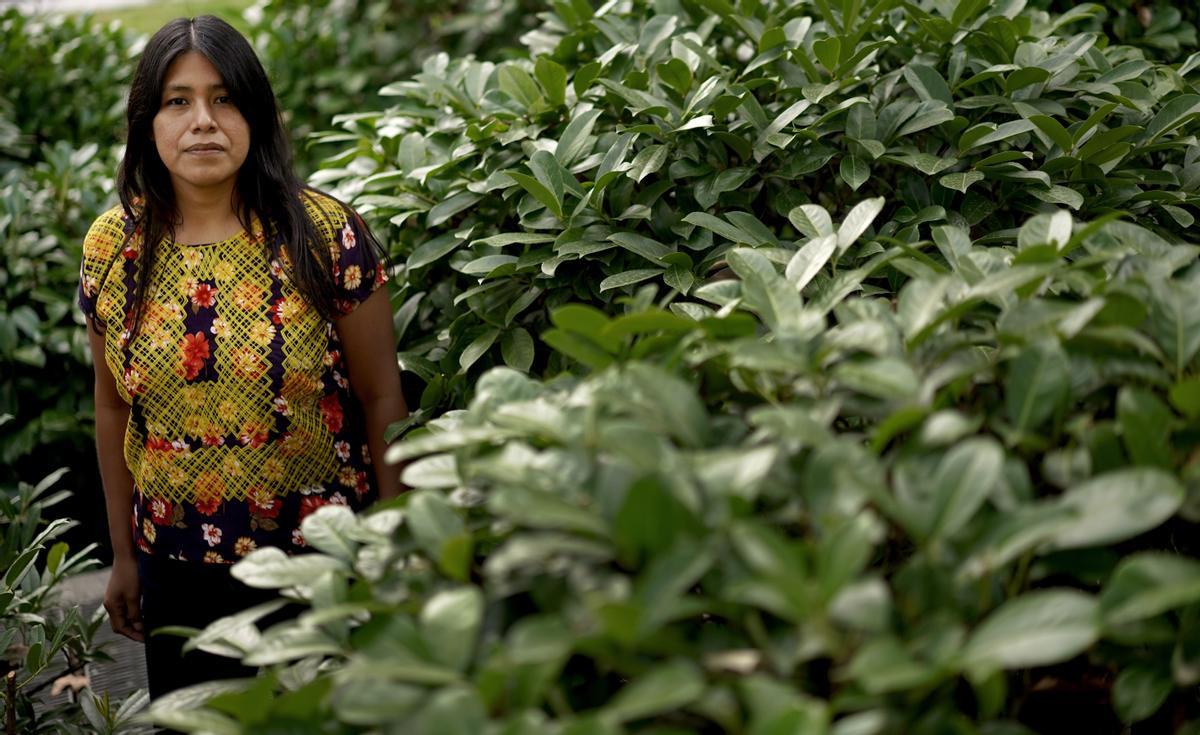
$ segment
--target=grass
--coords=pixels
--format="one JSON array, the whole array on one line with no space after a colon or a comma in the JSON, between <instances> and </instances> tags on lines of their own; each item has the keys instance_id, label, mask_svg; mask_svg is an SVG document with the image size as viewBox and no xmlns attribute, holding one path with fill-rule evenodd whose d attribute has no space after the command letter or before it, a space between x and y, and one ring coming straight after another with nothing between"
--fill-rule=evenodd
<instances>
[{"instance_id":1,"label":"grass","mask_svg":"<svg viewBox=\"0 0 1200 735\"><path fill-rule=\"evenodd\" d=\"M91 13L96 20L102 23L118 20L126 27L136 32L148 35L152 34L168 21L178 17L191 17L203 14L217 15L228 22L244 34L249 34L248 26L242 16L244 10L253 4L253 0L168 0L164 2L155 2L145 5L114 9Z\"/></svg>"}]
</instances>

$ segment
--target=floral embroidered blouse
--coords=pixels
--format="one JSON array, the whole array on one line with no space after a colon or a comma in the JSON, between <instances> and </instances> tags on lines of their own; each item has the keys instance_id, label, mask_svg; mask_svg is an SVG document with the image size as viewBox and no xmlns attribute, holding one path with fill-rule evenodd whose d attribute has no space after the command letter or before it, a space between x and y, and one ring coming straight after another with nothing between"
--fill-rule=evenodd
<instances>
[{"instance_id":1,"label":"floral embroidered blouse","mask_svg":"<svg viewBox=\"0 0 1200 735\"><path fill-rule=\"evenodd\" d=\"M221 242L184 246L165 239L157 248L138 334L131 337L131 306L142 236L119 206L98 217L85 237L78 298L81 310L104 329L104 358L130 411L124 445L125 460L134 480L133 538L139 551L171 558L212 563L231 563L260 546L275 546L294 553L306 544L299 529L301 520L319 506L334 503L362 509L377 497L361 406L351 390L335 327L310 307L290 282L288 263L270 253L260 223ZM368 247L359 247L361 220L347 214L336 200L317 192L304 192L304 207L327 246L337 287L336 312L347 315L388 278Z\"/></svg>"}]
</instances>

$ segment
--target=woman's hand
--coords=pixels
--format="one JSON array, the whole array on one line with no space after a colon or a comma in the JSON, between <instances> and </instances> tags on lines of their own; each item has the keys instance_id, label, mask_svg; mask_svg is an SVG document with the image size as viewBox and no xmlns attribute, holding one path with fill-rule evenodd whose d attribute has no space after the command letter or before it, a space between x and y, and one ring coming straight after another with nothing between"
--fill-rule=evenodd
<instances>
[{"instance_id":1,"label":"woman's hand","mask_svg":"<svg viewBox=\"0 0 1200 735\"><path fill-rule=\"evenodd\" d=\"M114 561L104 600L104 606L109 615L111 626L114 632L139 642L144 642L143 624L140 606L140 585L137 568L136 559L129 557L117 557Z\"/></svg>"}]
</instances>

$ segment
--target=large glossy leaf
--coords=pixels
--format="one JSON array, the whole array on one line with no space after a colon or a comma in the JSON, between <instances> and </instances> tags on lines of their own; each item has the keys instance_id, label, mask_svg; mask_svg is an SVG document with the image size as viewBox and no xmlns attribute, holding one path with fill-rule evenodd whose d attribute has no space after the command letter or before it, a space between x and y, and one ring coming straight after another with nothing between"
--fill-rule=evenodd
<instances>
[{"instance_id":1,"label":"large glossy leaf","mask_svg":"<svg viewBox=\"0 0 1200 735\"><path fill-rule=\"evenodd\" d=\"M985 670L997 668L1018 668L1047 665L1068 660L1091 646L1099 636L1100 630L1096 599L1084 593L1067 589L1047 589L1030 592L1009 601L990 614L972 634L962 652L962 666L969 670Z\"/></svg>"},{"instance_id":2,"label":"large glossy leaf","mask_svg":"<svg viewBox=\"0 0 1200 735\"><path fill-rule=\"evenodd\" d=\"M1146 468L1128 468L1099 475L1069 489L1058 502L1075 512L1076 518L1053 535L1051 543L1060 548L1071 548L1111 544L1153 529L1172 516L1183 501L1184 491L1178 480L1161 470Z\"/></svg>"}]
</instances>

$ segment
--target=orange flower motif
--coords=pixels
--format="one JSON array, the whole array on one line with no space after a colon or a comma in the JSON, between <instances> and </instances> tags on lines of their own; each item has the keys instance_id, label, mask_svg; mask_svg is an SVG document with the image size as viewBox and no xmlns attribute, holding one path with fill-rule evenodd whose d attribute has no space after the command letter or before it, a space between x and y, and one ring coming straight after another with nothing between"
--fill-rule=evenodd
<instances>
[{"instance_id":1,"label":"orange flower motif","mask_svg":"<svg viewBox=\"0 0 1200 735\"><path fill-rule=\"evenodd\" d=\"M247 281L241 281L234 289L232 293L232 298L233 302L239 309L250 310L255 308L260 304L263 297L263 291L257 286Z\"/></svg>"},{"instance_id":2,"label":"orange flower motif","mask_svg":"<svg viewBox=\"0 0 1200 735\"><path fill-rule=\"evenodd\" d=\"M344 416L342 407L336 395L328 395L321 399L319 405L323 420L328 430L332 433L336 433L341 430L343 424Z\"/></svg>"},{"instance_id":3,"label":"orange flower motif","mask_svg":"<svg viewBox=\"0 0 1200 735\"><path fill-rule=\"evenodd\" d=\"M261 486L254 486L248 492L249 507L252 514L261 518L274 518L278 516L282 505L281 501Z\"/></svg>"},{"instance_id":4,"label":"orange flower motif","mask_svg":"<svg viewBox=\"0 0 1200 735\"><path fill-rule=\"evenodd\" d=\"M217 288L208 283L198 283L191 291L189 295L192 303L196 308L208 308L214 305L217 292Z\"/></svg>"},{"instance_id":5,"label":"orange flower motif","mask_svg":"<svg viewBox=\"0 0 1200 735\"><path fill-rule=\"evenodd\" d=\"M215 513L220 504L226 489L225 482L217 472L202 472L193 483L193 491L197 510L204 515L211 515Z\"/></svg>"},{"instance_id":6,"label":"orange flower motif","mask_svg":"<svg viewBox=\"0 0 1200 735\"><path fill-rule=\"evenodd\" d=\"M235 349L232 354L233 370L235 375L245 380L256 380L266 372L267 366L262 357L251 347L245 346Z\"/></svg>"},{"instance_id":7,"label":"orange flower motif","mask_svg":"<svg viewBox=\"0 0 1200 735\"><path fill-rule=\"evenodd\" d=\"M192 380L196 378L210 354L209 344L203 333L186 334L181 341L180 346L182 368L185 379Z\"/></svg>"},{"instance_id":8,"label":"orange flower motif","mask_svg":"<svg viewBox=\"0 0 1200 735\"><path fill-rule=\"evenodd\" d=\"M142 525L142 531L143 535L148 542L152 544L155 542L157 530L149 518L143 518Z\"/></svg>"},{"instance_id":9,"label":"orange flower motif","mask_svg":"<svg viewBox=\"0 0 1200 735\"><path fill-rule=\"evenodd\" d=\"M362 278L361 268L357 265L350 265L345 270L343 276L343 284L346 289L352 290L356 289L360 286Z\"/></svg>"},{"instance_id":10,"label":"orange flower motif","mask_svg":"<svg viewBox=\"0 0 1200 735\"><path fill-rule=\"evenodd\" d=\"M268 429L267 425L261 422L251 420L244 423L239 433L238 439L241 444L253 448L259 447L266 443L268 435Z\"/></svg>"},{"instance_id":11,"label":"orange flower motif","mask_svg":"<svg viewBox=\"0 0 1200 735\"><path fill-rule=\"evenodd\" d=\"M252 539L248 537L240 537L235 541L234 552L239 556L244 556L257 548L256 542Z\"/></svg>"}]
</instances>

